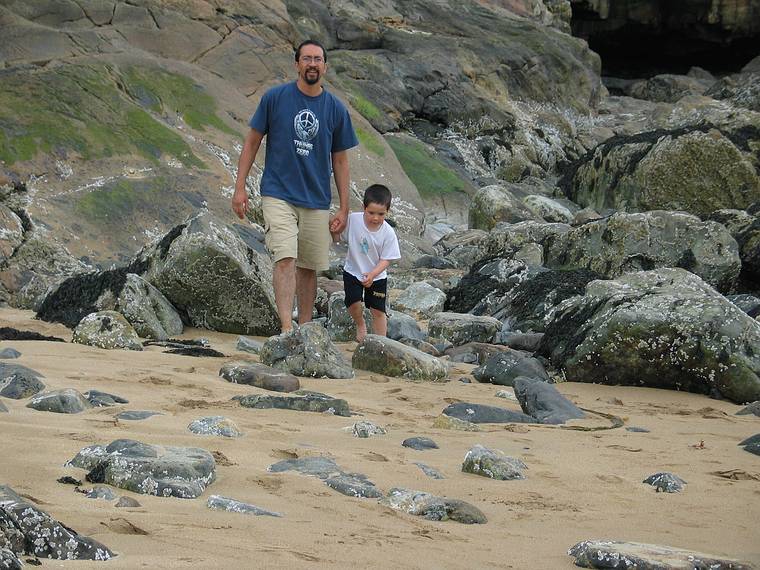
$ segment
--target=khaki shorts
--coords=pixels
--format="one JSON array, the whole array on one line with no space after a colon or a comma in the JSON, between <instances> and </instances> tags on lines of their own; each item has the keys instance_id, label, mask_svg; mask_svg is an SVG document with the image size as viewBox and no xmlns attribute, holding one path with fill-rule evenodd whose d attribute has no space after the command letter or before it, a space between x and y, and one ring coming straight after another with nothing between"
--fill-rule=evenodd
<instances>
[{"instance_id":1,"label":"khaki shorts","mask_svg":"<svg viewBox=\"0 0 760 570\"><path fill-rule=\"evenodd\" d=\"M274 262L287 258L295 258L297 267L315 270L321 270L329 268L329 249L330 245L329 222L329 210L312 209L294 206L282 200L268 196L262 196L262 207L265 224L265 244L272 253Z\"/></svg>"}]
</instances>

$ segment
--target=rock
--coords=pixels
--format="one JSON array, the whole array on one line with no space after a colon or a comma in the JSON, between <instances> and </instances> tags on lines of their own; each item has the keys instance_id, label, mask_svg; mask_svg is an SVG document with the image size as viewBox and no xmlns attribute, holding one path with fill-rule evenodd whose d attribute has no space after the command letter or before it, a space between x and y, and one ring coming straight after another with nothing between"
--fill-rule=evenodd
<instances>
[{"instance_id":1,"label":"rock","mask_svg":"<svg viewBox=\"0 0 760 570\"><path fill-rule=\"evenodd\" d=\"M22 570L23 564L16 556L13 552L5 548L0 548L0 568L7 570Z\"/></svg>"},{"instance_id":2,"label":"rock","mask_svg":"<svg viewBox=\"0 0 760 570\"><path fill-rule=\"evenodd\" d=\"M129 401L119 396L92 389L84 393L84 395L93 407L98 407L113 406L117 404L124 404L129 403Z\"/></svg>"},{"instance_id":3,"label":"rock","mask_svg":"<svg viewBox=\"0 0 760 570\"><path fill-rule=\"evenodd\" d=\"M631 97L664 103L674 103L686 95L702 95L710 86L711 82L701 80L697 78L683 75L661 74L645 80L634 82L628 93Z\"/></svg>"},{"instance_id":4,"label":"rock","mask_svg":"<svg viewBox=\"0 0 760 570\"><path fill-rule=\"evenodd\" d=\"M72 341L76 343L88 345L106 349L126 349L140 351L144 350L134 329L121 314L114 311L102 311L97 313L93 313L83 318L74 330Z\"/></svg>"},{"instance_id":5,"label":"rock","mask_svg":"<svg viewBox=\"0 0 760 570\"><path fill-rule=\"evenodd\" d=\"M429 478L440 480L445 479L445 476L437 470L423 463L415 462L414 464L418 466Z\"/></svg>"},{"instance_id":6,"label":"rock","mask_svg":"<svg viewBox=\"0 0 760 570\"><path fill-rule=\"evenodd\" d=\"M19 351L11 347L7 347L0 350L0 359L13 359L17 358L22 355Z\"/></svg>"},{"instance_id":7,"label":"rock","mask_svg":"<svg viewBox=\"0 0 760 570\"><path fill-rule=\"evenodd\" d=\"M99 446L84 449L68 464L90 470L86 478L90 483L104 483L134 492L162 497L197 498L215 479L215 460L209 452L198 448L172 447L155 446L128 439L113 440L105 449Z\"/></svg>"},{"instance_id":8,"label":"rock","mask_svg":"<svg viewBox=\"0 0 760 570\"><path fill-rule=\"evenodd\" d=\"M480 431L478 425L472 422L449 416L445 414L438 415L433 423L432 427L440 429L447 429L459 431L470 431L468 432Z\"/></svg>"},{"instance_id":9,"label":"rock","mask_svg":"<svg viewBox=\"0 0 760 570\"><path fill-rule=\"evenodd\" d=\"M456 263L453 261L443 257L430 255L426 255L419 256L414 262L412 267L417 268L448 269L452 269L456 268Z\"/></svg>"},{"instance_id":10,"label":"rock","mask_svg":"<svg viewBox=\"0 0 760 570\"><path fill-rule=\"evenodd\" d=\"M226 437L239 437L243 435L233 421L222 416L211 416L195 420L188 425L188 429L195 434L204 435L212 435Z\"/></svg>"},{"instance_id":11,"label":"rock","mask_svg":"<svg viewBox=\"0 0 760 570\"><path fill-rule=\"evenodd\" d=\"M746 406L742 409L735 414L737 415L749 415L751 414L760 417L760 400L751 403Z\"/></svg>"},{"instance_id":12,"label":"rock","mask_svg":"<svg viewBox=\"0 0 760 570\"><path fill-rule=\"evenodd\" d=\"M678 389L706 394L717 393L737 403L760 400L760 328L757 323L696 276L682 269L660 269L656 271L631 273L612 281L594 281L587 286L585 295L567 300L549 322L539 353L549 358L555 367L564 368L567 380Z\"/></svg>"},{"instance_id":13,"label":"rock","mask_svg":"<svg viewBox=\"0 0 760 570\"><path fill-rule=\"evenodd\" d=\"M430 381L435 382L446 381L448 374L448 366L442 361L421 351L385 337L368 334L355 350L352 359L352 364L354 368L370 371L388 376L404 378L415 381Z\"/></svg>"},{"instance_id":14,"label":"rock","mask_svg":"<svg viewBox=\"0 0 760 570\"><path fill-rule=\"evenodd\" d=\"M354 425L348 428L356 438L367 438L379 435L386 435L387 433L386 429L379 426L369 421L362 421L354 423Z\"/></svg>"},{"instance_id":15,"label":"rock","mask_svg":"<svg viewBox=\"0 0 760 570\"><path fill-rule=\"evenodd\" d=\"M500 451L496 450L491 450L480 445L475 445L466 454L462 467L462 472L471 473L498 480L512 480L525 478L523 471L528 468L521 460L507 456Z\"/></svg>"},{"instance_id":16,"label":"rock","mask_svg":"<svg viewBox=\"0 0 760 570\"><path fill-rule=\"evenodd\" d=\"M519 402L513 390L500 390L496 392L495 397L501 398L520 403Z\"/></svg>"},{"instance_id":17,"label":"rock","mask_svg":"<svg viewBox=\"0 0 760 570\"><path fill-rule=\"evenodd\" d=\"M330 294L328 302L328 318L326 327L331 341L341 342L352 341L356 339L356 326L345 305L345 294L343 290ZM364 307L363 311L363 315L368 331L372 331L372 318L370 310Z\"/></svg>"},{"instance_id":18,"label":"rock","mask_svg":"<svg viewBox=\"0 0 760 570\"><path fill-rule=\"evenodd\" d=\"M739 294L737 295L727 295L726 298L733 303L748 315L754 318L760 313L760 298L747 294Z\"/></svg>"},{"instance_id":19,"label":"rock","mask_svg":"<svg viewBox=\"0 0 760 570\"><path fill-rule=\"evenodd\" d=\"M446 312L434 314L428 325L428 332L430 337L443 339L455 345L461 345L467 342L490 342L495 334L503 328L501 322L492 317Z\"/></svg>"},{"instance_id":20,"label":"rock","mask_svg":"<svg viewBox=\"0 0 760 570\"><path fill-rule=\"evenodd\" d=\"M754 442L756 443L751 443L744 446L744 450L753 454L760 456L760 442Z\"/></svg>"},{"instance_id":21,"label":"rock","mask_svg":"<svg viewBox=\"0 0 760 570\"><path fill-rule=\"evenodd\" d=\"M715 99L727 101L738 107L741 107L753 111L760 112L760 87L757 86L760 82L760 69L753 72L747 72L722 78L718 81L705 94Z\"/></svg>"},{"instance_id":22,"label":"rock","mask_svg":"<svg viewBox=\"0 0 760 570\"><path fill-rule=\"evenodd\" d=\"M260 358L262 363L302 377L335 378L353 378L354 374L352 368L346 362L343 356L330 340L326 329L317 323L307 323L286 334L270 337L265 343L260 352Z\"/></svg>"},{"instance_id":23,"label":"rock","mask_svg":"<svg viewBox=\"0 0 760 570\"><path fill-rule=\"evenodd\" d=\"M665 546L639 543L598 540L587 540L577 544L568 551L569 555L575 558L575 565L586 568L634 568L644 570L692 570L700 568L719 570L752 570L752 565L731 559L721 558L717 556Z\"/></svg>"},{"instance_id":24,"label":"rock","mask_svg":"<svg viewBox=\"0 0 760 570\"><path fill-rule=\"evenodd\" d=\"M427 341L427 336L420 328L416 319L410 315L397 311L393 311L388 318L387 329L387 336L394 340L403 341L403 339L412 339L422 341Z\"/></svg>"},{"instance_id":25,"label":"rock","mask_svg":"<svg viewBox=\"0 0 760 570\"><path fill-rule=\"evenodd\" d=\"M674 493L682 491L686 482L679 477L671 473L661 472L649 476L642 482L653 486L659 494L659 492Z\"/></svg>"},{"instance_id":26,"label":"rock","mask_svg":"<svg viewBox=\"0 0 760 570\"><path fill-rule=\"evenodd\" d=\"M472 199L469 210L469 227L488 231L500 222L515 223L527 220L533 220L540 217L535 213L520 200L520 194L525 195L526 191L522 184L499 184L484 187L479 190Z\"/></svg>"},{"instance_id":27,"label":"rock","mask_svg":"<svg viewBox=\"0 0 760 570\"><path fill-rule=\"evenodd\" d=\"M737 445L741 446L752 445L760 443L760 433L758 433L744 440L740 443Z\"/></svg>"},{"instance_id":28,"label":"rock","mask_svg":"<svg viewBox=\"0 0 760 570\"><path fill-rule=\"evenodd\" d=\"M495 354L503 352L504 349L500 346L494 344L475 342L469 342L464 344L446 349L445 354L449 357L452 362L460 362L472 364L482 364L489 358Z\"/></svg>"},{"instance_id":29,"label":"rock","mask_svg":"<svg viewBox=\"0 0 760 570\"><path fill-rule=\"evenodd\" d=\"M413 437L405 439L402 443L402 446L411 448L420 451L439 448L438 444L430 438L422 437Z\"/></svg>"},{"instance_id":30,"label":"rock","mask_svg":"<svg viewBox=\"0 0 760 570\"><path fill-rule=\"evenodd\" d=\"M271 465L268 469L269 472L278 473L293 470L303 474L317 477L321 479L327 479L328 477L342 473L341 469L332 459L325 457L306 457L302 458L284 460Z\"/></svg>"},{"instance_id":31,"label":"rock","mask_svg":"<svg viewBox=\"0 0 760 570\"><path fill-rule=\"evenodd\" d=\"M109 501L115 500L116 496L114 492L111 488L107 487L98 486L93 488L88 491L85 496L90 499L101 499Z\"/></svg>"},{"instance_id":32,"label":"rock","mask_svg":"<svg viewBox=\"0 0 760 570\"><path fill-rule=\"evenodd\" d=\"M524 205L537 217L551 223L571 223L573 220L573 213L566 207L548 197L537 195L528 195L523 200Z\"/></svg>"},{"instance_id":33,"label":"rock","mask_svg":"<svg viewBox=\"0 0 760 570\"><path fill-rule=\"evenodd\" d=\"M3 527L4 549L18 555L28 555L59 560L107 560L115 556L107 547L91 538L79 534L67 526L60 523L28 501L17 494L8 486L0 485L0 519ZM3 555L6 560L11 557Z\"/></svg>"},{"instance_id":34,"label":"rock","mask_svg":"<svg viewBox=\"0 0 760 570\"><path fill-rule=\"evenodd\" d=\"M547 382L551 381L542 363L537 359L516 351L510 350L494 354L487 359L483 365L472 371L473 377L480 382L488 382L499 385L513 386L516 378L522 376L538 379Z\"/></svg>"},{"instance_id":35,"label":"rock","mask_svg":"<svg viewBox=\"0 0 760 570\"><path fill-rule=\"evenodd\" d=\"M0 413L9 413L9 411L8 409L2 401L0 401Z\"/></svg>"},{"instance_id":36,"label":"rock","mask_svg":"<svg viewBox=\"0 0 760 570\"><path fill-rule=\"evenodd\" d=\"M640 433L650 433L650 430L646 428L638 427L634 426L630 426L625 428L627 432Z\"/></svg>"},{"instance_id":37,"label":"rock","mask_svg":"<svg viewBox=\"0 0 760 570\"><path fill-rule=\"evenodd\" d=\"M451 233L441 238L434 246L441 256L454 262L458 267L463 268L469 267L472 263L473 258L479 257L480 252L480 244L488 235L487 231L476 229L470 229Z\"/></svg>"},{"instance_id":38,"label":"rock","mask_svg":"<svg viewBox=\"0 0 760 570\"><path fill-rule=\"evenodd\" d=\"M39 373L22 366L17 366L12 368L7 367L0 367L0 396L13 399L24 399L34 395L45 389L45 385L39 378Z\"/></svg>"},{"instance_id":39,"label":"rock","mask_svg":"<svg viewBox=\"0 0 760 570\"><path fill-rule=\"evenodd\" d=\"M229 498L216 495L211 495L207 502L207 507L210 509L259 516L263 516L282 517L282 514L260 508L251 504L245 503Z\"/></svg>"},{"instance_id":40,"label":"rock","mask_svg":"<svg viewBox=\"0 0 760 570\"><path fill-rule=\"evenodd\" d=\"M219 376L233 383L249 385L276 392L292 392L300 389L300 382L298 378L279 369L248 361L235 361L226 363L220 370Z\"/></svg>"},{"instance_id":41,"label":"rock","mask_svg":"<svg viewBox=\"0 0 760 570\"><path fill-rule=\"evenodd\" d=\"M461 420L477 424L484 423L536 423L536 419L523 413L493 406L469 403L465 402L451 404L444 409L442 413L447 416Z\"/></svg>"},{"instance_id":42,"label":"rock","mask_svg":"<svg viewBox=\"0 0 760 570\"><path fill-rule=\"evenodd\" d=\"M329 413L345 417L350 416L350 411L346 400L332 397L321 393L304 390L298 390L291 396L253 395L239 397L240 406L251 408L262 409L286 409L290 410Z\"/></svg>"},{"instance_id":43,"label":"rock","mask_svg":"<svg viewBox=\"0 0 760 570\"><path fill-rule=\"evenodd\" d=\"M180 316L176 310L161 292L140 276L132 273L127 273L126 282L116 302L115 310L121 313L133 327L139 337L164 340L182 333L184 327Z\"/></svg>"},{"instance_id":44,"label":"rock","mask_svg":"<svg viewBox=\"0 0 760 570\"><path fill-rule=\"evenodd\" d=\"M483 524L487 522L485 515L478 509L472 505L463 501L439 497L425 492L400 488L394 488L389 491L387 497L380 502L396 510L400 510L412 515L419 516L430 520L441 521L451 520L465 524Z\"/></svg>"},{"instance_id":45,"label":"rock","mask_svg":"<svg viewBox=\"0 0 760 570\"><path fill-rule=\"evenodd\" d=\"M341 474L328 477L325 481L326 485L344 495L360 498L379 498L384 495L376 486L363 475L341 473Z\"/></svg>"},{"instance_id":46,"label":"rock","mask_svg":"<svg viewBox=\"0 0 760 570\"><path fill-rule=\"evenodd\" d=\"M434 287L423 281L415 283L404 290L394 303L396 310L404 312L413 316L418 319L428 319L434 314L443 311L444 303L446 299L446 294L442 291Z\"/></svg>"},{"instance_id":47,"label":"rock","mask_svg":"<svg viewBox=\"0 0 760 570\"><path fill-rule=\"evenodd\" d=\"M237 350L247 352L254 354L258 354L263 346L263 342L243 336L239 336L238 341L236 347Z\"/></svg>"},{"instance_id":48,"label":"rock","mask_svg":"<svg viewBox=\"0 0 760 570\"><path fill-rule=\"evenodd\" d=\"M520 376L514 380L515 395L520 403L523 412L537 419L540 424L563 424L568 420L585 418L584 412L562 395L554 385L535 379Z\"/></svg>"},{"instance_id":49,"label":"rock","mask_svg":"<svg viewBox=\"0 0 760 570\"><path fill-rule=\"evenodd\" d=\"M121 496L115 505L115 507L122 508L137 508L142 506L138 501L133 498L126 496Z\"/></svg>"},{"instance_id":50,"label":"rock","mask_svg":"<svg viewBox=\"0 0 760 570\"><path fill-rule=\"evenodd\" d=\"M116 415L117 420L136 421L143 420L156 415L164 415L159 412L150 411L146 410L132 410L130 411L125 411Z\"/></svg>"},{"instance_id":51,"label":"rock","mask_svg":"<svg viewBox=\"0 0 760 570\"><path fill-rule=\"evenodd\" d=\"M738 244L741 263L741 276L744 280L751 281L757 280L760 276L760 219L754 214L738 210L719 210L710 215L709 219L724 225ZM752 301L745 296L732 296L731 300L737 299L742 305Z\"/></svg>"},{"instance_id":52,"label":"rock","mask_svg":"<svg viewBox=\"0 0 760 570\"><path fill-rule=\"evenodd\" d=\"M533 353L537 350L543 337L543 333L526 333L506 332L502 331L495 336L494 343L503 345L515 350L525 351Z\"/></svg>"},{"instance_id":53,"label":"rock","mask_svg":"<svg viewBox=\"0 0 760 570\"><path fill-rule=\"evenodd\" d=\"M443 356L439 349L435 346L425 341L417 339L409 338L402 338L398 341L403 344L430 355L436 357Z\"/></svg>"},{"instance_id":54,"label":"rock","mask_svg":"<svg viewBox=\"0 0 760 570\"><path fill-rule=\"evenodd\" d=\"M42 393L34 396L26 406L39 411L44 411L56 413L74 414L82 412L92 407L88 400L80 393L73 389L63 389Z\"/></svg>"}]
</instances>

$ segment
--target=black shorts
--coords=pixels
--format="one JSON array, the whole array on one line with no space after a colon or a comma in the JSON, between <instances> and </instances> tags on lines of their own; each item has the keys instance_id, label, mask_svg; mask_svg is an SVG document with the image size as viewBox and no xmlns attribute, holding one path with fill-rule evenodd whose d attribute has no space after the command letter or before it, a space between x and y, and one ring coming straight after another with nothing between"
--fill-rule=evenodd
<instances>
[{"instance_id":1,"label":"black shorts","mask_svg":"<svg viewBox=\"0 0 760 570\"><path fill-rule=\"evenodd\" d=\"M345 296L345 304L347 308L356 302L364 300L365 306L386 313L386 303L387 279L375 280L370 288L365 288L359 279L343 270L343 277Z\"/></svg>"}]
</instances>

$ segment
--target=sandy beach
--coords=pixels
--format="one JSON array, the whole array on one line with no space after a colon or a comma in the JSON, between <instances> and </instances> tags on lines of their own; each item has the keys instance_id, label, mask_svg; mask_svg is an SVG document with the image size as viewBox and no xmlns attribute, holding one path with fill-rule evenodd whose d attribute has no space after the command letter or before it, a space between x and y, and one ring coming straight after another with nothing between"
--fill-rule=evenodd
<instances>
[{"instance_id":1,"label":"sandy beach","mask_svg":"<svg viewBox=\"0 0 760 570\"><path fill-rule=\"evenodd\" d=\"M226 382L217 373L226 361L256 356L236 351L237 336L189 328L182 338L205 337L228 358L203 358L164 354L158 346L135 352L42 341L0 342L0 349L11 346L23 353L15 362L41 372L48 389L100 390L127 398L130 404L93 409L73 416L41 412L25 407L27 400L2 399L11 412L0 414L0 480L68 526L109 546L118 556L107 563L44 561L43 568L176 568L575 568L567 549L584 539L626 540L673 546L760 563L760 459L736 445L760 430L760 417L734 415L742 406L689 393L566 382L558 385L559 391L589 413L589 418L562 426L488 424L474 433L433 428L434 420L448 404L461 401L519 409L518 403L496 397L499 385L460 382L474 367L455 363L448 384L415 383L361 371L353 380L302 379L302 387L347 399L354 416L348 418L316 413L241 408L231 397L264 391ZM55 480L66 474L84 480L85 471L62 466L87 444L107 444L122 437L153 444L202 447L217 456L217 479L199 499L160 498L113 490L139 500L140 508L115 508L114 501L92 500ZM266 468L281 459L328 455L347 472L363 473L383 491L400 486L467 501L487 515L487 525L430 521L395 511L373 499L350 498L333 491L316 478L293 473L269 473ZM498 481L460 472L464 455L475 443L500 450L528 464L526 480ZM0 309L0 325L72 339L68 328L35 320L31 311ZM187 430L191 420L218 414L233 420L244 434L239 439L196 435ZM234 498L284 515L280 518L211 511L205 504L211 494ZM658 493L642 480L659 471L672 471L688 483L681 494ZM364 418L388 429L387 435L359 440L343 429ZM400 446L412 435L433 438L441 449L418 451ZM162 413L141 421L119 421L114 416L123 410L150 410ZM440 481L427 477L414 462L424 462L446 476ZM356 343L338 344L349 359ZM622 419L625 426L612 429L609 415ZM626 431L631 426L646 428L650 433Z\"/></svg>"}]
</instances>

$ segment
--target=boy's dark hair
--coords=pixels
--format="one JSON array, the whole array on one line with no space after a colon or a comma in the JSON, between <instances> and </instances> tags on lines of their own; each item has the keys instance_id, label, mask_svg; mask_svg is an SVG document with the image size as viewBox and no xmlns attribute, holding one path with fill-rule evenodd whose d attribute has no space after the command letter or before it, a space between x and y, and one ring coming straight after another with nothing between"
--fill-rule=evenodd
<instances>
[{"instance_id":1,"label":"boy's dark hair","mask_svg":"<svg viewBox=\"0 0 760 570\"><path fill-rule=\"evenodd\" d=\"M301 49L305 46L309 45L313 45L318 47L322 49L323 55L324 63L327 63L327 53L325 47L319 41L312 39L307 39L298 46L295 51L295 61L297 62L299 61Z\"/></svg>"},{"instance_id":2,"label":"boy's dark hair","mask_svg":"<svg viewBox=\"0 0 760 570\"><path fill-rule=\"evenodd\" d=\"M390 209L392 197L391 191L384 185L378 184L373 184L366 189L364 195L363 204L365 209L371 203L383 205L386 209Z\"/></svg>"}]
</instances>

